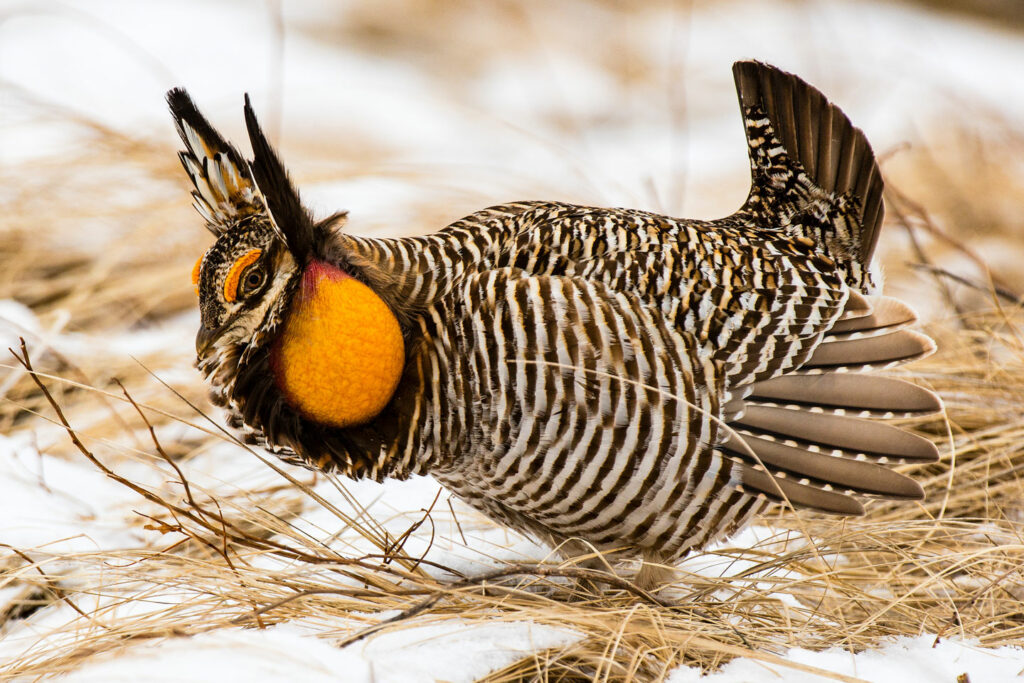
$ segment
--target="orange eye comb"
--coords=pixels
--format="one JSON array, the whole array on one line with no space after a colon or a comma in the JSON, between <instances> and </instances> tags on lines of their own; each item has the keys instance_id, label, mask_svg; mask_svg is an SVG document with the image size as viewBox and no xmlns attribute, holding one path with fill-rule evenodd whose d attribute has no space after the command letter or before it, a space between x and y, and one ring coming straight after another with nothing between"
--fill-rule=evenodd
<instances>
[{"instance_id":1,"label":"orange eye comb","mask_svg":"<svg viewBox=\"0 0 1024 683\"><path fill-rule=\"evenodd\" d=\"M196 261L191 273L191 279L196 295L199 296L199 280L201 267L205 254L201 254Z\"/></svg>"},{"instance_id":2,"label":"orange eye comb","mask_svg":"<svg viewBox=\"0 0 1024 683\"><path fill-rule=\"evenodd\" d=\"M239 281L244 270L258 259L262 252L260 249L252 249L234 262L229 271L224 286L224 299L229 302L234 302L237 297L237 290Z\"/></svg>"}]
</instances>

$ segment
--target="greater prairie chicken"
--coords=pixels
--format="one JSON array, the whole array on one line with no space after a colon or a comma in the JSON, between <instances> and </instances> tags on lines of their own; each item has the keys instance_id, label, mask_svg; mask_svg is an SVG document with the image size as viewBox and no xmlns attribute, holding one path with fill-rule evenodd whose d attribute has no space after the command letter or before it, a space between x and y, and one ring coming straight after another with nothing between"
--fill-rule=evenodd
<instances>
[{"instance_id":1,"label":"greater prairie chicken","mask_svg":"<svg viewBox=\"0 0 1024 683\"><path fill-rule=\"evenodd\" d=\"M935 348L930 339L907 328L916 318L906 305L881 295L870 265L883 218L882 180L869 143L837 107L799 78L757 62L738 62L733 68L749 146L753 184L744 206L730 217L711 221L678 219L637 210L596 208L538 200L484 208L427 237L364 239L343 232L344 213L317 222L306 210L246 99L245 116L254 158L248 162L201 116L183 89L170 91L168 100L186 150L179 155L194 185L194 203L217 240L193 269L201 310L197 365L212 386L212 398L249 440L296 464L375 480L429 473L462 499L492 518L574 554L611 549L667 564L737 528L771 501L848 516L864 512L856 495L914 499L923 497L921 486L887 466L936 460L934 444L881 420L940 411L936 395L900 379L867 374L926 356Z\"/></svg>"}]
</instances>

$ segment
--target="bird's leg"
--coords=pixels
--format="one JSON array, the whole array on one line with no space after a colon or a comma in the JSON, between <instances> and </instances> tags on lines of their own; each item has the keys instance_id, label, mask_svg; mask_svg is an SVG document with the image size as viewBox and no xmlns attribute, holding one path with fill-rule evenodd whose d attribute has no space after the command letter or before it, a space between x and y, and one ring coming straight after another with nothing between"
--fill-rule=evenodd
<instances>
[{"instance_id":1,"label":"bird's leg","mask_svg":"<svg viewBox=\"0 0 1024 683\"><path fill-rule=\"evenodd\" d=\"M578 539L567 539L557 545L558 551L568 563L570 567L618 576L614 564L620 554L614 551L608 552L602 552L589 543ZM599 579L585 576L579 576L574 579L571 589L571 600L580 601L591 599L595 596L602 595L606 587Z\"/></svg>"},{"instance_id":2,"label":"bird's leg","mask_svg":"<svg viewBox=\"0 0 1024 683\"><path fill-rule=\"evenodd\" d=\"M664 558L657 554L645 553L642 564L633 581L640 589L650 592L655 591L674 581L677 577L677 570L669 564L665 563Z\"/></svg>"}]
</instances>

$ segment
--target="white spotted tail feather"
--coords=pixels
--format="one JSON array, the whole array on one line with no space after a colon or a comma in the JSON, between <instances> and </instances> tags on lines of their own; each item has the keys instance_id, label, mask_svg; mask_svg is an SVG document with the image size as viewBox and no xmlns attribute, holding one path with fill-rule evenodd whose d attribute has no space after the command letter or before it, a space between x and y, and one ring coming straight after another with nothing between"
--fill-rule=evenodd
<instances>
[{"instance_id":1,"label":"white spotted tail feather","mask_svg":"<svg viewBox=\"0 0 1024 683\"><path fill-rule=\"evenodd\" d=\"M849 260L847 282L852 288L845 308L805 361L788 373L731 389L726 413L729 426L719 448L724 455L741 466L741 489L777 501L837 514L863 514L864 507L853 495L916 499L924 497L920 485L886 465L934 462L939 455L933 442L878 420L928 415L941 411L942 403L934 393L898 378L867 375L922 358L936 350L931 338L908 329L918 318L908 306L892 298L861 295L873 289L867 272L883 217L881 176L868 141L835 105L798 77L756 62L739 62L733 67L749 140L754 183L745 210L786 226L792 215L792 230L815 240L830 256ZM838 217L816 222L813 212L822 196L827 199L818 206L838 206Z\"/></svg>"},{"instance_id":2,"label":"white spotted tail feather","mask_svg":"<svg viewBox=\"0 0 1024 683\"><path fill-rule=\"evenodd\" d=\"M829 332L801 371L752 384L720 448L729 457L743 464L743 489L794 505L839 514L863 514L864 508L852 494L907 499L923 499L923 490L915 480L889 469L891 465L935 462L939 453L931 441L879 420L930 415L942 410L941 400L932 392L898 378L863 374L869 370L892 367L933 353L934 344L927 336L901 328L915 321L911 310L891 299L880 298L877 312L842 322L838 341L831 341Z\"/></svg>"}]
</instances>

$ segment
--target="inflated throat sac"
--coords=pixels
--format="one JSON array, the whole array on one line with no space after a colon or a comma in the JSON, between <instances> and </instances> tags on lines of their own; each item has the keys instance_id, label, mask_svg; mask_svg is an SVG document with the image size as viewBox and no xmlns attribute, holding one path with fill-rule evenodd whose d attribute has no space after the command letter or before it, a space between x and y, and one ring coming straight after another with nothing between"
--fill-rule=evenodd
<instances>
[{"instance_id":1,"label":"inflated throat sac","mask_svg":"<svg viewBox=\"0 0 1024 683\"><path fill-rule=\"evenodd\" d=\"M392 396L400 379L405 359L404 342L399 324L389 307L367 286L333 265L314 260L307 268L271 354L271 361L277 383L289 404L307 418L316 422L337 427L346 427L365 423L380 413Z\"/></svg>"}]
</instances>

